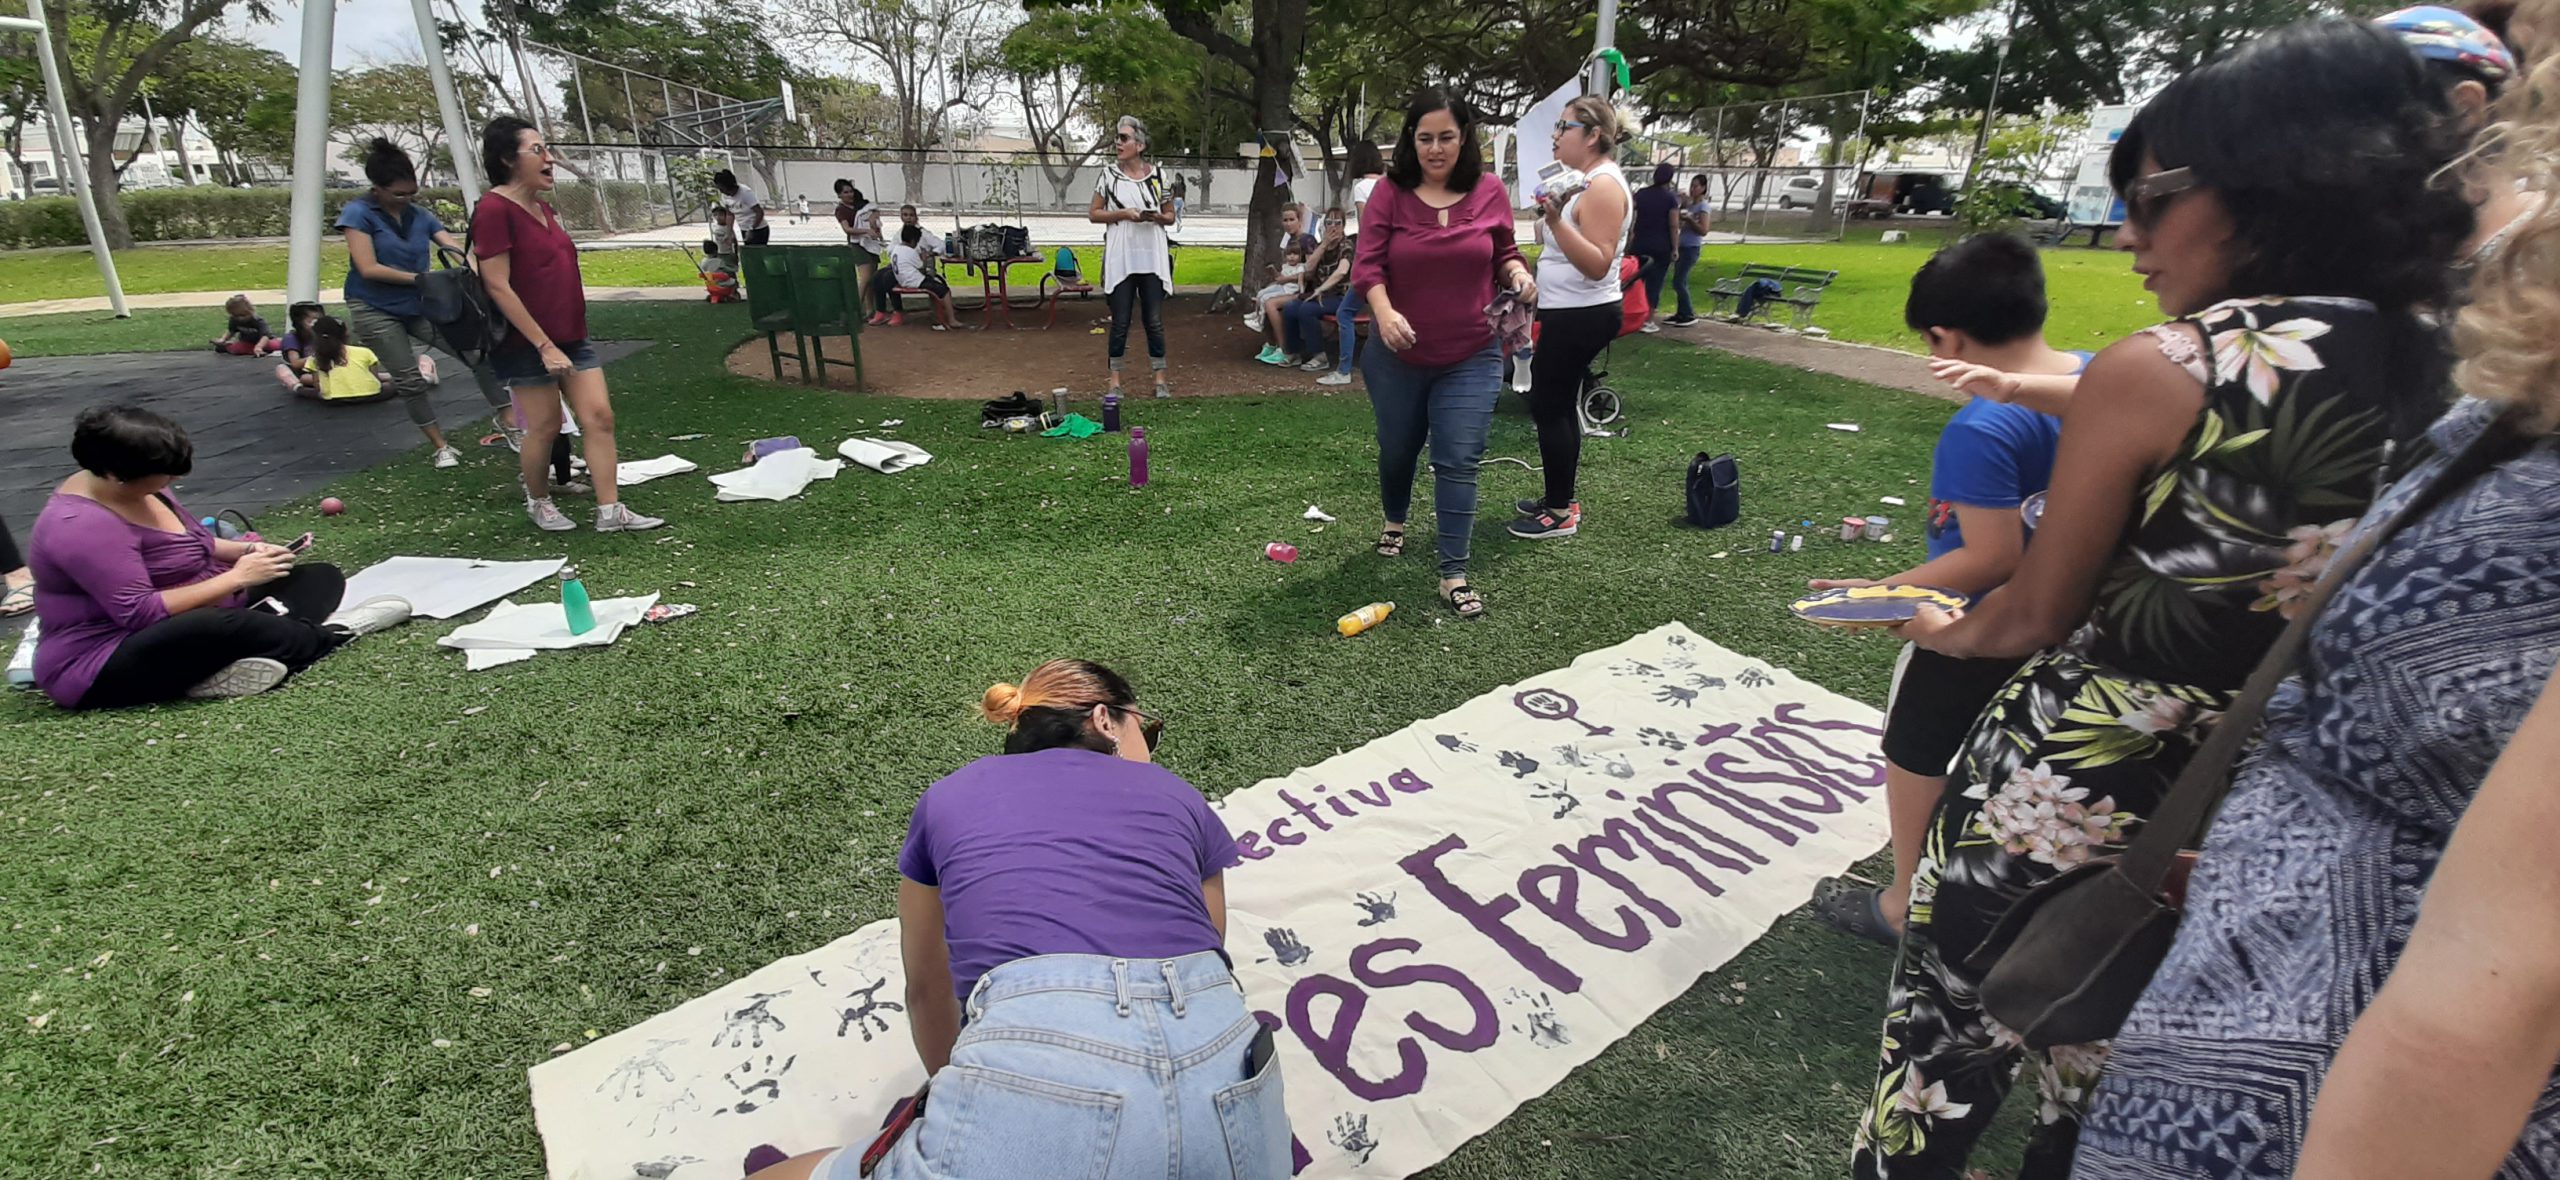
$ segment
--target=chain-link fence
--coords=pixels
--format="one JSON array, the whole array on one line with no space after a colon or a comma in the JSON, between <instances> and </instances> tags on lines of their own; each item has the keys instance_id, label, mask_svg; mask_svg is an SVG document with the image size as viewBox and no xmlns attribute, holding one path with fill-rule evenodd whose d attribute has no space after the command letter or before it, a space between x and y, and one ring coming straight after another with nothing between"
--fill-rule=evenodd
<instances>
[{"instance_id":1,"label":"chain-link fence","mask_svg":"<svg viewBox=\"0 0 2560 1180\"><path fill-rule=\"evenodd\" d=\"M1622 150L1622 167L1668 162L1677 166L1684 192L1691 176L1707 177L1716 235L1737 235L1744 241L1837 240L1852 213L1870 210L1872 180L1866 168L1869 94L1859 91L1729 105L1700 112L1683 133L1639 137Z\"/></svg>"}]
</instances>

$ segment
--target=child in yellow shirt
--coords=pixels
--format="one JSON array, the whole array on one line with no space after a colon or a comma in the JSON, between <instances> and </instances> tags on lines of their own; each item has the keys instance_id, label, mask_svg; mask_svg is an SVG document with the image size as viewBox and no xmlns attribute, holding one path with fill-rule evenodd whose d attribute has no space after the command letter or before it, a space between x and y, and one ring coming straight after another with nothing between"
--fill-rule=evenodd
<instances>
[{"instance_id":1,"label":"child in yellow shirt","mask_svg":"<svg viewBox=\"0 0 2560 1180\"><path fill-rule=\"evenodd\" d=\"M349 343L347 325L331 316L321 315L312 321L304 369L315 376L315 383L302 388L299 395L329 402L348 402L377 399L386 396L384 382L388 375L372 350Z\"/></svg>"}]
</instances>

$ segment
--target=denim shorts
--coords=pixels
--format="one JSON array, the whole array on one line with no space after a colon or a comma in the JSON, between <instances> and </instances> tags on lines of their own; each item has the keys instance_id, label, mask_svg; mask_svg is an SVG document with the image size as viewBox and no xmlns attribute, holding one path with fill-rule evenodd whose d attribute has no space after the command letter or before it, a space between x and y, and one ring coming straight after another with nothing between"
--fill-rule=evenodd
<instances>
[{"instance_id":1,"label":"denim shorts","mask_svg":"<svg viewBox=\"0 0 2560 1180\"><path fill-rule=\"evenodd\" d=\"M538 350L504 346L490 351L490 363L502 386L512 387L555 385L560 379L544 367ZM555 346L569 359L574 370L587 371L601 368L601 362L588 340L555 342Z\"/></svg>"},{"instance_id":2,"label":"denim shorts","mask_svg":"<svg viewBox=\"0 0 2560 1180\"><path fill-rule=\"evenodd\" d=\"M1033 1176L1049 1180L1129 1180L1178 1176L1188 1179L1287 1180L1293 1155L1277 1058L1249 1077L1245 1068L1258 1026L1222 956L1212 950L1167 960L1054 954L1001 965L982 978L965 1005L965 1023L948 1066L934 1077L923 1116L882 1160L873 1177L883 1180L984 1180ZM855 1180L865 1145L857 1142L820 1161L814 1180Z\"/></svg>"}]
</instances>

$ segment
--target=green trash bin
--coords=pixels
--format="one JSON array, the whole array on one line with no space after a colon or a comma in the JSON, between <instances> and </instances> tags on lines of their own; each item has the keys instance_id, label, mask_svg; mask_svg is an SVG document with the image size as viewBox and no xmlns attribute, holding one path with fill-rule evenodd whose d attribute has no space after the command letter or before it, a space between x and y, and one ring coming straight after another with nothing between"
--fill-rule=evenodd
<instances>
[{"instance_id":1,"label":"green trash bin","mask_svg":"<svg viewBox=\"0 0 2560 1180\"><path fill-rule=\"evenodd\" d=\"M864 388L860 338L864 303L857 264L851 248L839 247L788 247L791 297L797 331L809 341L817 384L825 385L824 337L844 334L850 341L857 389Z\"/></svg>"},{"instance_id":2,"label":"green trash bin","mask_svg":"<svg viewBox=\"0 0 2560 1180\"><path fill-rule=\"evenodd\" d=\"M778 334L791 331L795 340L793 359L799 364L804 382L809 378L809 366L805 336L798 325L792 272L785 248L752 246L741 249L741 280L746 293L752 328L763 333L768 343L774 379L779 381L782 356L778 343Z\"/></svg>"}]
</instances>

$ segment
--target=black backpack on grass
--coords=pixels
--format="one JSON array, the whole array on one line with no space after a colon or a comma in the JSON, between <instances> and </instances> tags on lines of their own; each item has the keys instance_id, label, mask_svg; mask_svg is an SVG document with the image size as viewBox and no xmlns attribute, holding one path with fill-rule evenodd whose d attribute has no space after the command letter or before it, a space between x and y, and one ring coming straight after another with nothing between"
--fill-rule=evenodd
<instances>
[{"instance_id":1,"label":"black backpack on grass","mask_svg":"<svg viewBox=\"0 0 2560 1180\"><path fill-rule=\"evenodd\" d=\"M469 364L483 358L509 335L510 325L490 300L480 276L450 251L437 246L435 259L444 265L420 273L417 283L424 317L436 326L445 343ZM469 237L466 232L465 251L469 251Z\"/></svg>"},{"instance_id":2,"label":"black backpack on grass","mask_svg":"<svg viewBox=\"0 0 2560 1180\"><path fill-rule=\"evenodd\" d=\"M1712 529L1733 523L1739 518L1740 510L1738 464L1731 454L1711 456L1701 451L1694 457L1687 470L1685 484L1686 515L1689 523L1701 528Z\"/></svg>"}]
</instances>

